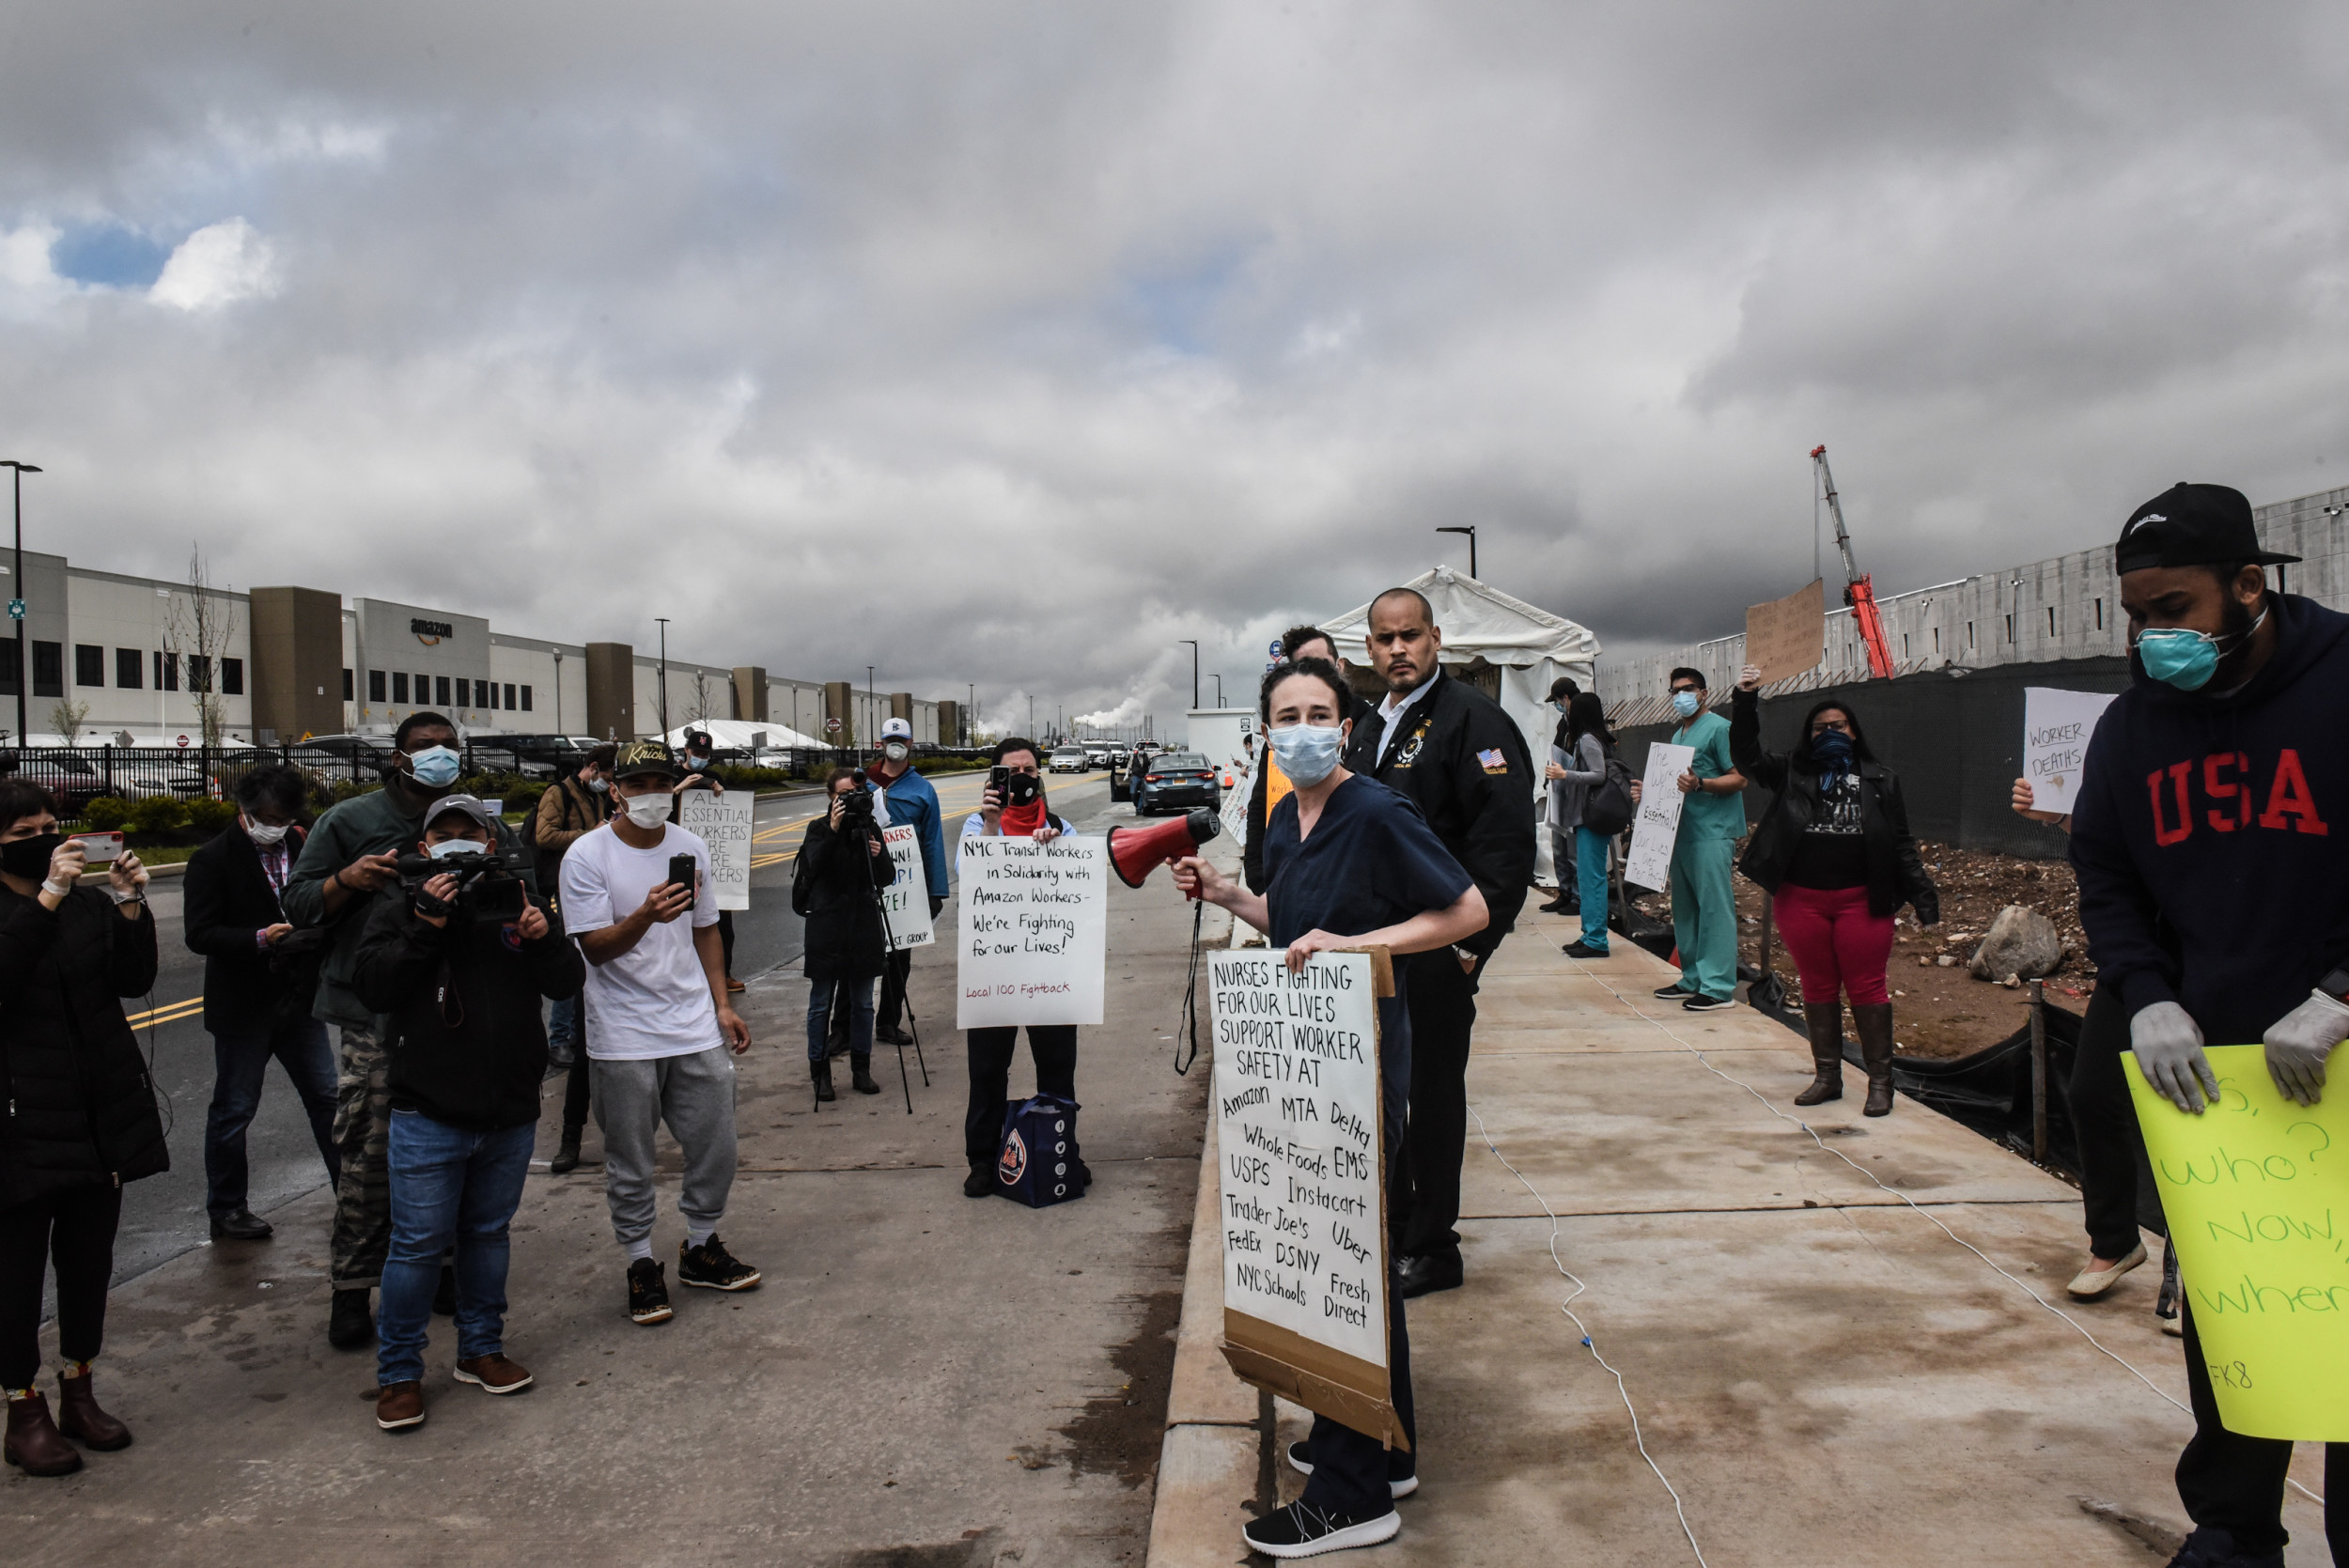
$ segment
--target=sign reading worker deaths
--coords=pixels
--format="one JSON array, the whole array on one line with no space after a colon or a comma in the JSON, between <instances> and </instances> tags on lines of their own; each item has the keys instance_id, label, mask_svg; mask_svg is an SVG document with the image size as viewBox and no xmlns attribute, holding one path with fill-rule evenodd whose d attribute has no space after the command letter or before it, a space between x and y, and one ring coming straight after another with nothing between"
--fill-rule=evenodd
<instances>
[{"instance_id":1,"label":"sign reading worker deaths","mask_svg":"<svg viewBox=\"0 0 2349 1568\"><path fill-rule=\"evenodd\" d=\"M1390 1405L1381 1169L1382 1117L1377 1003L1378 962L1370 953L1317 953L1294 975L1278 949L1209 954L1227 1357L1240 1375L1365 1432L1398 1431Z\"/></svg>"},{"instance_id":2,"label":"sign reading worker deaths","mask_svg":"<svg viewBox=\"0 0 2349 1568\"><path fill-rule=\"evenodd\" d=\"M1641 800L1634 818L1631 846L1624 875L1626 882L1659 891L1668 887L1670 864L1684 800L1676 780L1693 765L1694 747L1659 742L1650 745Z\"/></svg>"},{"instance_id":3,"label":"sign reading worker deaths","mask_svg":"<svg viewBox=\"0 0 2349 1568\"><path fill-rule=\"evenodd\" d=\"M1824 656L1824 582L1815 579L1810 584L1781 599L1749 607L1746 619L1745 661L1760 668L1765 685L1808 672L1818 665Z\"/></svg>"},{"instance_id":4,"label":"sign reading worker deaths","mask_svg":"<svg viewBox=\"0 0 2349 1568\"><path fill-rule=\"evenodd\" d=\"M2217 1100L2200 1117L2181 1111L2147 1085L2129 1052L2125 1070L2222 1423L2231 1432L2273 1439L2349 1441L2349 1084L2337 1078L2317 1106L2303 1108L2284 1099L2269 1077L2262 1046L2211 1047L2206 1053L2221 1088Z\"/></svg>"},{"instance_id":5,"label":"sign reading worker deaths","mask_svg":"<svg viewBox=\"0 0 2349 1568\"><path fill-rule=\"evenodd\" d=\"M896 874L894 883L880 893L887 922L885 931L891 951L902 951L934 942L934 930L926 889L926 881L917 828L910 825L887 828L882 836Z\"/></svg>"},{"instance_id":6,"label":"sign reading worker deaths","mask_svg":"<svg viewBox=\"0 0 2349 1568\"><path fill-rule=\"evenodd\" d=\"M750 878L754 796L749 789L729 790L723 794L695 788L679 794L678 825L701 838L708 846L712 896L719 910L747 910L751 908Z\"/></svg>"},{"instance_id":7,"label":"sign reading worker deaths","mask_svg":"<svg viewBox=\"0 0 2349 1568\"><path fill-rule=\"evenodd\" d=\"M2098 720L2114 695L2033 687L2025 689L2025 742L2021 773L2033 789L2033 809L2069 814L2073 809L2085 753Z\"/></svg>"},{"instance_id":8,"label":"sign reading worker deaths","mask_svg":"<svg viewBox=\"0 0 2349 1568\"><path fill-rule=\"evenodd\" d=\"M1103 838L1065 836L1041 844L1028 838L972 835L961 840L957 1027L965 1029L1011 1025L1100 1024L1104 1012L1108 860Z\"/></svg>"}]
</instances>

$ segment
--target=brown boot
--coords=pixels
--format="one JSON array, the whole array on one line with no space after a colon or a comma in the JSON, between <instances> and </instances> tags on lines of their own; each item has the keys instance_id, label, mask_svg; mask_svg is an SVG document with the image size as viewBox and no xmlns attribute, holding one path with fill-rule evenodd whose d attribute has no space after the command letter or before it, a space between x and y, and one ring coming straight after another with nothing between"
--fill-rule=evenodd
<instances>
[{"instance_id":1,"label":"brown boot","mask_svg":"<svg viewBox=\"0 0 2349 1568\"><path fill-rule=\"evenodd\" d=\"M1805 1002L1803 1011L1814 1063L1814 1079L1809 1087L1795 1097L1794 1105L1807 1107L1840 1098L1843 1093L1842 1005L1840 1000L1822 1003Z\"/></svg>"},{"instance_id":2,"label":"brown boot","mask_svg":"<svg viewBox=\"0 0 2349 1568\"><path fill-rule=\"evenodd\" d=\"M85 1447L98 1452L114 1452L129 1447L133 1439L131 1431L123 1423L101 1409L95 1400L91 1372L86 1368L81 1376L59 1375L60 1399L56 1421L60 1431Z\"/></svg>"},{"instance_id":3,"label":"brown boot","mask_svg":"<svg viewBox=\"0 0 2349 1568\"><path fill-rule=\"evenodd\" d=\"M1893 1102L1892 1067L1894 1052L1892 1012L1890 1002L1853 1006L1852 1011L1869 1082L1869 1093L1862 1113L1875 1118L1890 1113Z\"/></svg>"},{"instance_id":4,"label":"brown boot","mask_svg":"<svg viewBox=\"0 0 2349 1568\"><path fill-rule=\"evenodd\" d=\"M6 1440L0 1447L0 1457L32 1476L54 1477L73 1473L83 1467L83 1459L54 1424L45 1398L36 1390L24 1397L8 1400Z\"/></svg>"}]
</instances>

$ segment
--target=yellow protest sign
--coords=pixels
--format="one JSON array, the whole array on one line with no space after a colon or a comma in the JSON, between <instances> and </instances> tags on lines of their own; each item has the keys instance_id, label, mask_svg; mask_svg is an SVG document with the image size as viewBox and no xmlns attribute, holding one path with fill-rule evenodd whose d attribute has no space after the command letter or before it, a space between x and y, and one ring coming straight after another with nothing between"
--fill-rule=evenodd
<instances>
[{"instance_id":1,"label":"yellow protest sign","mask_svg":"<svg viewBox=\"0 0 2349 1568\"><path fill-rule=\"evenodd\" d=\"M2220 1085L2219 1100L2199 1117L2183 1112L2152 1089L2126 1052L2124 1067L2223 1425L2239 1435L2293 1440L2349 1441L2349 1080L2337 1076L2320 1104L2304 1109L2282 1097L2268 1074L2261 1046L2230 1046L2207 1050Z\"/></svg>"}]
</instances>

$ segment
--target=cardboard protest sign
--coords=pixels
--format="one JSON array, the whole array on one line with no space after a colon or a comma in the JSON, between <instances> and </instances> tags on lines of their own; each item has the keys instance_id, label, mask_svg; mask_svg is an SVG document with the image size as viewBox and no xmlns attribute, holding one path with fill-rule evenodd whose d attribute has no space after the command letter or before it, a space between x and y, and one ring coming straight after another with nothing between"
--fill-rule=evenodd
<instances>
[{"instance_id":1,"label":"cardboard protest sign","mask_svg":"<svg viewBox=\"0 0 2349 1568\"><path fill-rule=\"evenodd\" d=\"M1823 581L1814 579L1810 584L1782 598L1748 608L1746 620L1745 662L1760 667L1765 685L1808 672L1817 666L1824 657L1825 613Z\"/></svg>"},{"instance_id":2,"label":"cardboard protest sign","mask_svg":"<svg viewBox=\"0 0 2349 1568\"><path fill-rule=\"evenodd\" d=\"M2021 774L2033 787L2033 809L2067 813L2073 809L2085 753L2098 719L2114 695L2032 687L2025 689L2025 741Z\"/></svg>"},{"instance_id":3,"label":"cardboard protest sign","mask_svg":"<svg viewBox=\"0 0 2349 1568\"><path fill-rule=\"evenodd\" d=\"M2263 1046L2211 1047L2206 1053L2220 1084L2219 1099L2199 1117L2183 1112L2150 1087L2127 1052L2125 1071L2221 1419L2227 1430L2247 1436L2309 1441L2349 1441L2349 1087L2336 1080L2318 1106L2302 1108L2282 1097L2267 1072Z\"/></svg>"},{"instance_id":4,"label":"cardboard protest sign","mask_svg":"<svg viewBox=\"0 0 2349 1568\"><path fill-rule=\"evenodd\" d=\"M884 845L895 869L895 880L880 893L886 919L885 934L891 951L902 951L934 942L934 928L929 908L925 867L917 829L910 825L883 830Z\"/></svg>"},{"instance_id":5,"label":"cardboard protest sign","mask_svg":"<svg viewBox=\"0 0 2349 1568\"><path fill-rule=\"evenodd\" d=\"M1381 1087L1377 998L1392 993L1392 961L1384 950L1316 954L1293 976L1278 950L1209 954L1224 1285L1224 1355L1237 1376L1396 1446L1408 1446L1392 1405L1388 1351Z\"/></svg>"},{"instance_id":6,"label":"cardboard protest sign","mask_svg":"<svg viewBox=\"0 0 2349 1568\"><path fill-rule=\"evenodd\" d=\"M750 907L750 878L754 796L749 789L730 790L722 795L710 790L693 789L679 794L678 824L703 840L708 849L710 893L719 910L747 910Z\"/></svg>"},{"instance_id":7,"label":"cardboard protest sign","mask_svg":"<svg viewBox=\"0 0 2349 1568\"><path fill-rule=\"evenodd\" d=\"M1069 835L1040 844L1031 838L972 835L961 840L957 1028L1036 1024L1098 1025L1104 1017L1108 861L1105 839Z\"/></svg>"},{"instance_id":8,"label":"cardboard protest sign","mask_svg":"<svg viewBox=\"0 0 2349 1568\"><path fill-rule=\"evenodd\" d=\"M1626 882L1659 891L1668 887L1670 862L1685 798L1678 788L1677 778L1693 765L1694 747L1657 741L1650 747L1640 803L1634 818L1631 846L1624 875Z\"/></svg>"}]
</instances>

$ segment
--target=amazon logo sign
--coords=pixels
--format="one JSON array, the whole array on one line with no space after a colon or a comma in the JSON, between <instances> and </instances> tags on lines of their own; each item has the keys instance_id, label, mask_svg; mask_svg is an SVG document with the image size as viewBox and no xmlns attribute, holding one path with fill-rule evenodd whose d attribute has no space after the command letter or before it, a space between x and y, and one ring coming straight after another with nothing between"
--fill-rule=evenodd
<instances>
[{"instance_id":1,"label":"amazon logo sign","mask_svg":"<svg viewBox=\"0 0 2349 1568\"><path fill-rule=\"evenodd\" d=\"M454 629L451 623L420 618L411 618L410 629L420 643L428 646L437 645L443 638L454 637Z\"/></svg>"}]
</instances>

